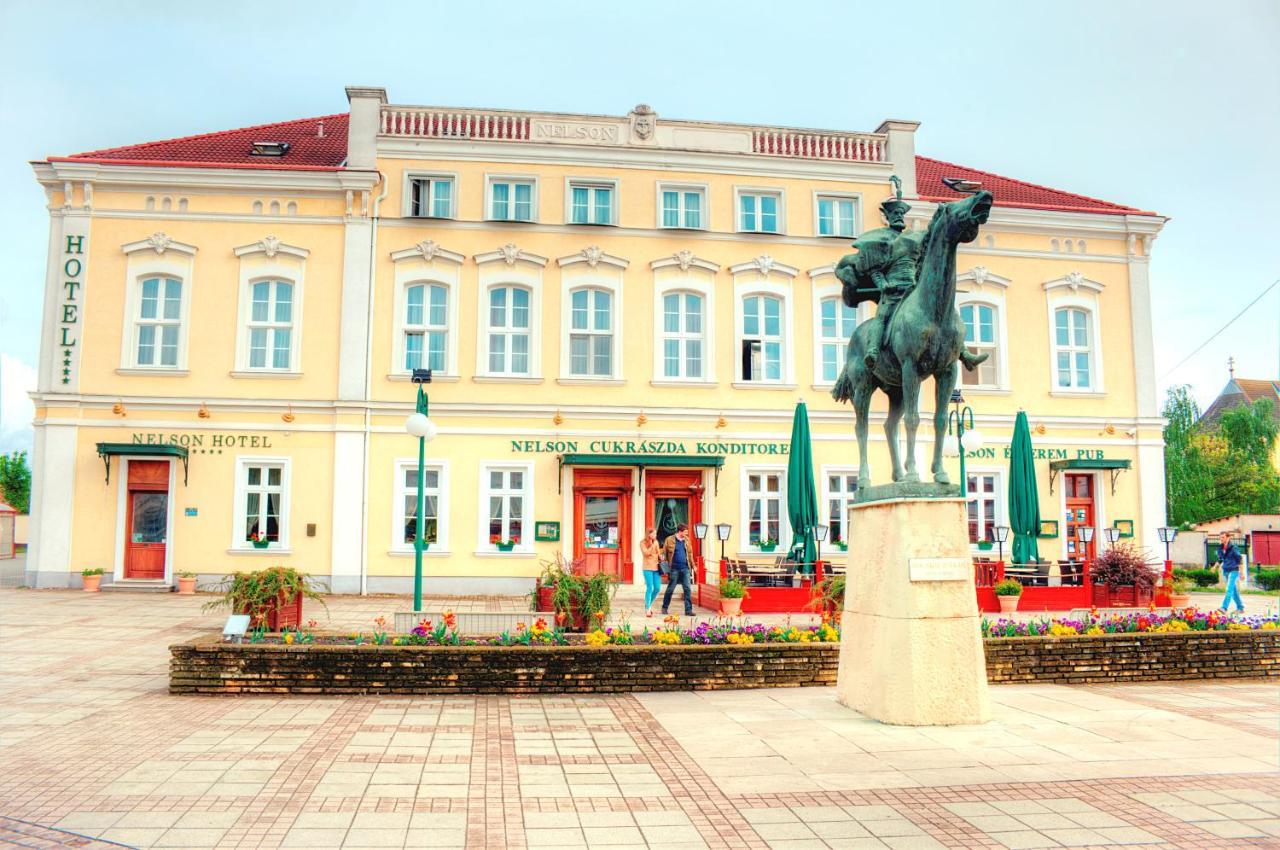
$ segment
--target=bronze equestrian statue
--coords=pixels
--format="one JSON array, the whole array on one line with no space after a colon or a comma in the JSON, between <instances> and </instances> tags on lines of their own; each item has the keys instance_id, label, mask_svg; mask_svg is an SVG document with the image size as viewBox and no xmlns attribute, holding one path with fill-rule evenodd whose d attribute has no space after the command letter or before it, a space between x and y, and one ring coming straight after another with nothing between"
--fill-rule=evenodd
<instances>
[{"instance_id":1,"label":"bronze equestrian statue","mask_svg":"<svg viewBox=\"0 0 1280 850\"><path fill-rule=\"evenodd\" d=\"M965 181L947 180L948 186L971 194L963 200L939 205L925 232L905 231L905 216L910 207L901 199L901 191L880 206L889 225L864 234L852 244L858 251L841 258L835 273L843 283L842 299L851 308L866 300L880 302L876 317L859 325L850 337L845 365L831 393L837 401L853 401L859 454L859 491L864 491L871 481L868 459L868 431L871 394L878 388L890 398L885 425L894 482L920 482L915 453L921 380L931 375L935 381L933 480L940 485L951 484L941 460L949 400L957 381L959 362L971 371L988 357L964 349L965 327L955 305L957 244L973 241L990 214L993 194ZM906 462L904 470L897 435L899 420L906 418Z\"/></svg>"}]
</instances>

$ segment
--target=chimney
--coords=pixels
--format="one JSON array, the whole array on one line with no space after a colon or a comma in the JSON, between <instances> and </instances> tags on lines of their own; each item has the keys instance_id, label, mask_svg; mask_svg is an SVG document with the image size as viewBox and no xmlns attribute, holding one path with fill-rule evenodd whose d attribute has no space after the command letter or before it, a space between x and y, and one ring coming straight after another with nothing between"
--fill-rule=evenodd
<instances>
[{"instance_id":1,"label":"chimney","mask_svg":"<svg viewBox=\"0 0 1280 850\"><path fill-rule=\"evenodd\" d=\"M894 171L902 181L902 190L905 198L918 197L914 140L914 136L920 122L897 120L885 120L874 132L887 135L887 159L892 164Z\"/></svg>"},{"instance_id":2,"label":"chimney","mask_svg":"<svg viewBox=\"0 0 1280 850\"><path fill-rule=\"evenodd\" d=\"M385 88L349 86L346 90L350 105L349 114L347 168L376 170L376 144L381 122L381 107L388 102Z\"/></svg>"}]
</instances>

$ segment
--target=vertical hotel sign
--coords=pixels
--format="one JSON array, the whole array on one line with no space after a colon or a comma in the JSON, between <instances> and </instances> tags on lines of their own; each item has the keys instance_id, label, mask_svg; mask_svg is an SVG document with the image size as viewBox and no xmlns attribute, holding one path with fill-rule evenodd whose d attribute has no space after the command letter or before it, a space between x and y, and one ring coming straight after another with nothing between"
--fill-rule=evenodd
<instances>
[{"instance_id":1,"label":"vertical hotel sign","mask_svg":"<svg viewBox=\"0 0 1280 850\"><path fill-rule=\"evenodd\" d=\"M62 270L62 285L60 293L58 345L61 363L61 384L66 385L71 384L73 357L80 338L80 320L82 315L85 243L86 235L69 235L65 237Z\"/></svg>"}]
</instances>

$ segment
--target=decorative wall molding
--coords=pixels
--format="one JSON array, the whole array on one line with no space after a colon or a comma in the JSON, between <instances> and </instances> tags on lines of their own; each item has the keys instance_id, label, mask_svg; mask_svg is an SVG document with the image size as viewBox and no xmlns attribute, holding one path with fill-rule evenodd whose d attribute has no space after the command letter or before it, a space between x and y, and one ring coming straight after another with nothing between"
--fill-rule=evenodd
<instances>
[{"instance_id":1,"label":"decorative wall molding","mask_svg":"<svg viewBox=\"0 0 1280 850\"><path fill-rule=\"evenodd\" d=\"M255 243L237 247L232 250L237 257L242 257L258 253L263 254L270 259L274 259L278 254L282 254L302 259L309 257L309 249L289 245L284 243L276 237L269 235Z\"/></svg>"},{"instance_id":2,"label":"decorative wall molding","mask_svg":"<svg viewBox=\"0 0 1280 850\"><path fill-rule=\"evenodd\" d=\"M1105 284L1084 277L1083 273L1076 271L1071 271L1066 276L1042 283L1045 291L1061 288L1066 288L1076 294L1082 289L1100 293L1105 289Z\"/></svg>"},{"instance_id":3,"label":"decorative wall molding","mask_svg":"<svg viewBox=\"0 0 1280 850\"><path fill-rule=\"evenodd\" d=\"M560 258L556 261L560 267L564 267L585 262L590 268L595 268L602 264L616 267L620 269L626 269L631 261L604 253L598 246L593 245L585 248L576 254Z\"/></svg>"},{"instance_id":4,"label":"decorative wall molding","mask_svg":"<svg viewBox=\"0 0 1280 850\"><path fill-rule=\"evenodd\" d=\"M974 293L981 293L986 287L995 287L999 289L1006 289L1011 285L1012 280L991 272L984 266L978 265L956 276L957 284L968 282L972 284L970 291Z\"/></svg>"},{"instance_id":5,"label":"decorative wall molding","mask_svg":"<svg viewBox=\"0 0 1280 850\"><path fill-rule=\"evenodd\" d=\"M519 260L543 267L547 266L548 258L520 250L514 243L506 243L497 250L475 255L473 260L479 265L503 260L509 266L514 266Z\"/></svg>"},{"instance_id":6,"label":"decorative wall molding","mask_svg":"<svg viewBox=\"0 0 1280 850\"><path fill-rule=\"evenodd\" d=\"M767 278L775 271L788 277L793 277L800 271L795 267L778 262L768 254L763 254L747 262L738 264L730 267L730 272L735 275L752 271L756 271Z\"/></svg>"},{"instance_id":7,"label":"decorative wall molding","mask_svg":"<svg viewBox=\"0 0 1280 850\"><path fill-rule=\"evenodd\" d=\"M683 272L687 272L693 267L713 273L719 272L720 265L711 261L695 256L691 250L683 249L668 257L661 258L650 263L650 269L656 271L664 268L677 267Z\"/></svg>"},{"instance_id":8,"label":"decorative wall molding","mask_svg":"<svg viewBox=\"0 0 1280 850\"><path fill-rule=\"evenodd\" d=\"M122 245L122 251L126 254L149 250L153 251L159 255L163 255L168 251L194 256L197 250L197 247L176 241L163 232L157 232L142 240Z\"/></svg>"},{"instance_id":9,"label":"decorative wall molding","mask_svg":"<svg viewBox=\"0 0 1280 850\"><path fill-rule=\"evenodd\" d=\"M413 259L420 259L430 263L438 259L458 264L465 262L465 255L445 249L432 239L426 239L409 248L391 252L391 259L395 262Z\"/></svg>"}]
</instances>

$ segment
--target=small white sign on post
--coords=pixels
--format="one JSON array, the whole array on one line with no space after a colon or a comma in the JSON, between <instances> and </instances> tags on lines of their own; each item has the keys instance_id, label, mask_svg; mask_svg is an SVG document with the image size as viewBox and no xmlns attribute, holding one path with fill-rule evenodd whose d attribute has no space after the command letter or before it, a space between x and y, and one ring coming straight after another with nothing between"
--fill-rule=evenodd
<instances>
[{"instance_id":1,"label":"small white sign on post","mask_svg":"<svg viewBox=\"0 0 1280 850\"><path fill-rule=\"evenodd\" d=\"M250 622L250 615L246 614L234 614L229 616L223 630L223 637L224 641L234 640L240 643L248 629Z\"/></svg>"},{"instance_id":2,"label":"small white sign on post","mask_svg":"<svg viewBox=\"0 0 1280 850\"><path fill-rule=\"evenodd\" d=\"M909 581L914 582L953 581L963 581L972 575L973 566L971 561L961 558L910 558L909 563Z\"/></svg>"}]
</instances>

